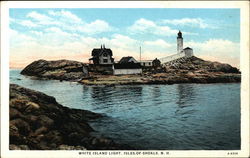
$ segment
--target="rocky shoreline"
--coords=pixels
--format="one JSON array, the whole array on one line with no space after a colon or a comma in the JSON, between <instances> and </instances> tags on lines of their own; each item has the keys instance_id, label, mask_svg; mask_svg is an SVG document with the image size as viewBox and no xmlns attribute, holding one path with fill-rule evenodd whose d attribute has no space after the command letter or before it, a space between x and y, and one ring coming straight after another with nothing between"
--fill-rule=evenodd
<instances>
[{"instance_id":1,"label":"rocky shoreline","mask_svg":"<svg viewBox=\"0 0 250 158\"><path fill-rule=\"evenodd\" d=\"M169 64L156 68L150 67L152 68L143 69L143 73L139 75L109 75L87 71L88 66L80 62L66 60L50 61L41 60L35 61L22 70L21 74L29 76L37 77L39 79L51 79L71 81L76 81L82 84L89 85L124 85L147 84L166 84L189 83L236 83L241 82L241 75L240 71L236 68L230 65L217 62L206 61L196 57L192 56L193 57L178 60L174 61L174 64Z\"/></svg>"},{"instance_id":2,"label":"rocky shoreline","mask_svg":"<svg viewBox=\"0 0 250 158\"><path fill-rule=\"evenodd\" d=\"M177 74L173 75L165 73L159 73L157 74L149 76L151 77L146 76L134 75L129 75L117 76L109 75L111 76L103 75L99 75L93 78L89 79L84 79L80 81L79 82L86 85L139 85L148 84L146 85L153 84L170 84L191 83L199 83L203 84L216 83L237 83L241 82L241 75L239 74L223 74L219 73L201 74L190 73L185 75L181 74Z\"/></svg>"},{"instance_id":3,"label":"rocky shoreline","mask_svg":"<svg viewBox=\"0 0 250 158\"><path fill-rule=\"evenodd\" d=\"M9 113L10 117L9 128L10 145L9 146L10 150L115 150L131 149L127 146L118 144L111 140L106 138L90 135L94 130L87 122L91 120L103 117L102 115L85 110L73 109L63 106L56 102L55 98L40 92L25 88L15 84L10 84L10 92Z\"/></svg>"}]
</instances>

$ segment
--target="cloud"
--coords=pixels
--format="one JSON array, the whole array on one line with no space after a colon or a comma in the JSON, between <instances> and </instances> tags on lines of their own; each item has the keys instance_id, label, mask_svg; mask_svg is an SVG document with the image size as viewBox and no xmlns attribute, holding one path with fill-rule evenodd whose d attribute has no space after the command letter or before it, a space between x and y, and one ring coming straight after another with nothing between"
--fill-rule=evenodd
<instances>
[{"instance_id":1,"label":"cloud","mask_svg":"<svg viewBox=\"0 0 250 158\"><path fill-rule=\"evenodd\" d=\"M94 22L83 24L79 29L79 31L84 32L90 34L95 34L105 32L112 31L113 29L108 23L102 20L95 20Z\"/></svg>"},{"instance_id":2,"label":"cloud","mask_svg":"<svg viewBox=\"0 0 250 158\"><path fill-rule=\"evenodd\" d=\"M206 20L199 18L183 18L181 19L173 19L169 20L169 19L162 20L162 23L165 24L178 25L183 26L196 27L204 29L207 28L217 28L211 24L206 23Z\"/></svg>"},{"instance_id":3,"label":"cloud","mask_svg":"<svg viewBox=\"0 0 250 158\"><path fill-rule=\"evenodd\" d=\"M65 10L57 11L52 11L52 10L47 13L50 15L60 17L66 21L68 22L77 23L82 23L82 20L77 16L69 11L63 11Z\"/></svg>"},{"instance_id":4,"label":"cloud","mask_svg":"<svg viewBox=\"0 0 250 158\"><path fill-rule=\"evenodd\" d=\"M113 34L111 41L110 39L110 44L111 44L115 47L119 47L123 49L134 50L134 49L138 43L138 41L132 38L131 38L128 36L123 35L119 34L115 34L114 36Z\"/></svg>"},{"instance_id":5,"label":"cloud","mask_svg":"<svg viewBox=\"0 0 250 158\"><path fill-rule=\"evenodd\" d=\"M39 25L29 20L24 20L19 23L22 25L28 27L38 27Z\"/></svg>"},{"instance_id":6,"label":"cloud","mask_svg":"<svg viewBox=\"0 0 250 158\"><path fill-rule=\"evenodd\" d=\"M82 20L81 18L74 14L69 11L62 10L60 11L49 11L48 14L52 16L53 16L54 20L57 20L58 24L58 27L60 27L64 29L65 30L75 32L79 32L93 35L94 34L99 34L99 33L112 31L114 28L109 25L106 21L98 19L94 21L88 23Z\"/></svg>"},{"instance_id":7,"label":"cloud","mask_svg":"<svg viewBox=\"0 0 250 158\"><path fill-rule=\"evenodd\" d=\"M155 22L142 18L134 22L134 24L132 26L128 27L128 32L132 34L150 34L160 36L175 36L178 32L178 30L170 28L169 26L165 25L161 25ZM188 35L199 35L196 33L186 32L184 31L182 32Z\"/></svg>"},{"instance_id":8,"label":"cloud","mask_svg":"<svg viewBox=\"0 0 250 158\"><path fill-rule=\"evenodd\" d=\"M202 42L196 42L192 41L188 42L185 42L184 45L191 47L192 47L199 50L200 54L210 54L215 56L217 55L228 56L235 57L239 57L240 55L239 53L240 49L240 44L235 42L229 41L231 40L219 39L209 39L209 40Z\"/></svg>"},{"instance_id":9,"label":"cloud","mask_svg":"<svg viewBox=\"0 0 250 158\"><path fill-rule=\"evenodd\" d=\"M33 31L33 30L29 32L37 36L42 36L43 34L43 32L37 31Z\"/></svg>"},{"instance_id":10,"label":"cloud","mask_svg":"<svg viewBox=\"0 0 250 158\"><path fill-rule=\"evenodd\" d=\"M39 24L44 25L56 24L56 22L51 18L46 15L35 12L37 11L33 11L29 13L28 13L26 17L30 18L35 21Z\"/></svg>"},{"instance_id":11,"label":"cloud","mask_svg":"<svg viewBox=\"0 0 250 158\"><path fill-rule=\"evenodd\" d=\"M19 33L18 31L11 29L9 29L10 39L10 46L14 48L17 47L21 47L27 44L32 43L36 41L36 38L33 37L22 33Z\"/></svg>"},{"instance_id":12,"label":"cloud","mask_svg":"<svg viewBox=\"0 0 250 158\"><path fill-rule=\"evenodd\" d=\"M151 34L165 36L169 36L177 34L178 30L171 29L170 27L166 26L159 26L154 22L146 19L140 18L142 19L137 20L133 25L128 28L129 32L135 34L137 33L142 34L146 34L144 33Z\"/></svg>"},{"instance_id":13,"label":"cloud","mask_svg":"<svg viewBox=\"0 0 250 158\"><path fill-rule=\"evenodd\" d=\"M161 39L159 39L155 41L148 41L144 42L144 44L152 47L156 47L167 48L171 46L172 45L168 43Z\"/></svg>"},{"instance_id":14,"label":"cloud","mask_svg":"<svg viewBox=\"0 0 250 158\"><path fill-rule=\"evenodd\" d=\"M18 24L24 26L28 28L34 28L38 27L39 31L43 31L49 27L56 27L68 32L83 33L91 35L100 33L113 31L117 29L109 25L109 23L103 20L99 19L97 19L93 21L87 22L82 20L81 18L69 11L62 10L60 11L53 11L51 10L46 13L42 14L35 11L29 12L26 16L27 19L24 20L12 18L10 16L10 22Z\"/></svg>"},{"instance_id":15,"label":"cloud","mask_svg":"<svg viewBox=\"0 0 250 158\"><path fill-rule=\"evenodd\" d=\"M219 39L209 39L209 40L202 42L193 42L195 41L185 42L184 45L187 46L192 47L194 50L194 54L200 57L202 57L209 60L224 62L225 63L229 63L237 67L239 67L240 49L240 43L229 41L231 40Z\"/></svg>"}]
</instances>

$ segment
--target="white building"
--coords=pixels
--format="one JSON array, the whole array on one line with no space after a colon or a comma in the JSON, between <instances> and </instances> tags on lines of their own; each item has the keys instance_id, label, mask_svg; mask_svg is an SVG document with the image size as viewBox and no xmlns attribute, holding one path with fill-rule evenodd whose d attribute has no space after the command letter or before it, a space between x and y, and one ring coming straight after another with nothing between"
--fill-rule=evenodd
<instances>
[{"instance_id":1,"label":"white building","mask_svg":"<svg viewBox=\"0 0 250 158\"><path fill-rule=\"evenodd\" d=\"M181 31L178 32L177 41L177 53L163 58L159 59L161 61L161 65L162 64L175 60L176 60L180 58L187 57L192 57L193 55L193 49L188 47L187 47L183 49L183 39Z\"/></svg>"},{"instance_id":2,"label":"white building","mask_svg":"<svg viewBox=\"0 0 250 158\"><path fill-rule=\"evenodd\" d=\"M190 57L193 56L193 49L188 47L187 47L183 50L184 52L186 57Z\"/></svg>"},{"instance_id":3,"label":"white building","mask_svg":"<svg viewBox=\"0 0 250 158\"><path fill-rule=\"evenodd\" d=\"M140 63L137 62L133 57L129 56L128 57L124 57L117 63L113 65L113 74L115 75L119 75L136 74L140 74L142 73L142 69Z\"/></svg>"},{"instance_id":4,"label":"white building","mask_svg":"<svg viewBox=\"0 0 250 158\"><path fill-rule=\"evenodd\" d=\"M121 75L136 74L140 74L142 73L142 69L139 63L135 63L137 64L114 64L114 68L113 73L115 75Z\"/></svg>"},{"instance_id":5,"label":"white building","mask_svg":"<svg viewBox=\"0 0 250 158\"><path fill-rule=\"evenodd\" d=\"M179 30L177 38L177 53L181 53L183 49L183 41L182 34Z\"/></svg>"},{"instance_id":6,"label":"white building","mask_svg":"<svg viewBox=\"0 0 250 158\"><path fill-rule=\"evenodd\" d=\"M184 53L186 57L190 57L193 56L193 49L188 47L187 46L184 50L183 47L183 39L181 31L178 32L177 41L177 54L180 53Z\"/></svg>"},{"instance_id":7,"label":"white building","mask_svg":"<svg viewBox=\"0 0 250 158\"><path fill-rule=\"evenodd\" d=\"M145 67L149 67L153 66L153 62L152 64L153 60L141 60L140 62L141 66Z\"/></svg>"}]
</instances>

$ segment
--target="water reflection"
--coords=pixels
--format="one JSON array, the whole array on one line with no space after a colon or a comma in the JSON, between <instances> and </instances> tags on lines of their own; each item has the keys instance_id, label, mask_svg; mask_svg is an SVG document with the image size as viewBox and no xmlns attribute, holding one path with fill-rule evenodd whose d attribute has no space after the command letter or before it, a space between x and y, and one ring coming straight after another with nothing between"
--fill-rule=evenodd
<instances>
[{"instance_id":1,"label":"water reflection","mask_svg":"<svg viewBox=\"0 0 250 158\"><path fill-rule=\"evenodd\" d=\"M194 90L193 85L189 84L178 84L177 86L177 90L179 98L176 103L178 103L176 104L180 107L184 107L190 105L188 104L193 98L194 100L195 95L196 95Z\"/></svg>"},{"instance_id":2,"label":"water reflection","mask_svg":"<svg viewBox=\"0 0 250 158\"><path fill-rule=\"evenodd\" d=\"M139 86L107 86L99 87L101 86L97 86L95 87L91 87L90 90L91 96L93 100L94 103L116 104L117 104L120 102L128 101L129 102L134 102L134 103L143 101L142 100L142 90L143 88Z\"/></svg>"},{"instance_id":3,"label":"water reflection","mask_svg":"<svg viewBox=\"0 0 250 158\"><path fill-rule=\"evenodd\" d=\"M154 86L152 89L153 102L154 101L158 101L161 96L161 88L157 86Z\"/></svg>"},{"instance_id":4,"label":"water reflection","mask_svg":"<svg viewBox=\"0 0 250 158\"><path fill-rule=\"evenodd\" d=\"M185 121L185 122L197 112L197 109L193 108L192 105L195 95L196 95L195 92L193 85L189 84L178 84L177 86L178 98L176 103L178 106L178 107L175 112L176 116L177 119L181 121ZM184 123L183 126L185 126Z\"/></svg>"}]
</instances>

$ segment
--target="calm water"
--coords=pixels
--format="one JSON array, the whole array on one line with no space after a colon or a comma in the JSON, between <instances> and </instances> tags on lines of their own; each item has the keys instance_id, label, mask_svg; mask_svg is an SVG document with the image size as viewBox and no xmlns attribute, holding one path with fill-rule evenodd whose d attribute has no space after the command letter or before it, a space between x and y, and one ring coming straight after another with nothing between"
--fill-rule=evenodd
<instances>
[{"instance_id":1,"label":"calm water","mask_svg":"<svg viewBox=\"0 0 250 158\"><path fill-rule=\"evenodd\" d=\"M149 85L127 86L86 86L75 83L54 81L38 80L32 80L28 77L22 76L19 70L10 70L10 82L18 84L25 87L41 91L47 94L55 97L57 101L63 105L74 108L90 110L96 112L103 113L108 116L90 123L91 126L98 131L98 135L103 135L123 144L127 144L138 149L166 149L171 150L200 149L240 149L240 84L185 84L163 85Z\"/></svg>"}]
</instances>

